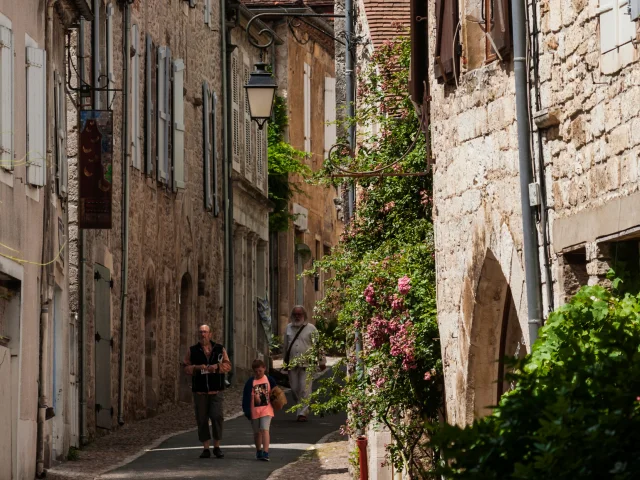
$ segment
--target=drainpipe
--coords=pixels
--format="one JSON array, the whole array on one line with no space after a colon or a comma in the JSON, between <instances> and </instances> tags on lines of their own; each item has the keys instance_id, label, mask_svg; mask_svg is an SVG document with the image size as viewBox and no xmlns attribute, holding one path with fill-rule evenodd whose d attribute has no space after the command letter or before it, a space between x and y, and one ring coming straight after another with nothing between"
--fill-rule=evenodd
<instances>
[{"instance_id":1,"label":"drainpipe","mask_svg":"<svg viewBox=\"0 0 640 480\"><path fill-rule=\"evenodd\" d=\"M527 297L530 346L532 346L538 336L538 331L541 325L542 302L541 297L541 284L538 251L538 238L533 209L529 202L529 187L533 182L532 164L530 138L530 116L528 100L528 75L526 61L526 49L527 35L525 15L525 0L512 0L512 15L514 50L514 64L516 95L516 112L519 153L519 161L523 231L523 240L525 267L525 278Z\"/></svg>"},{"instance_id":2,"label":"drainpipe","mask_svg":"<svg viewBox=\"0 0 640 480\"><path fill-rule=\"evenodd\" d=\"M52 274L50 265L43 265L41 269L41 305L39 337L40 344L39 355L38 388L37 434L36 439L36 478L41 478L47 474L44 469L45 447L45 424L50 392L48 368L49 350L49 312ZM47 162L45 170L46 180L44 191L43 220L43 233L42 256L43 260L50 257L52 248L51 209L50 200L53 177L50 173L53 164L52 152L51 129L47 128L45 136L47 140L46 153ZM53 25L54 7L58 0L47 0L45 32L45 52L53 52ZM51 58L46 64L46 92L52 92L53 62ZM46 118L50 119L54 110L52 95L47 95L46 108Z\"/></svg>"},{"instance_id":3,"label":"drainpipe","mask_svg":"<svg viewBox=\"0 0 640 480\"><path fill-rule=\"evenodd\" d=\"M80 389L79 393L80 413L79 425L80 435L79 441L81 447L87 444L86 421L86 378L87 373L86 360L86 325L85 306L86 302L85 281L85 271L86 265L85 252L86 251L84 229L78 227L79 256L80 258L78 287L79 291L79 303L80 329L79 336L81 344L80 349ZM78 87L82 86L85 81L85 20L81 18L78 37L78 56L77 60L79 75Z\"/></svg>"},{"instance_id":4,"label":"drainpipe","mask_svg":"<svg viewBox=\"0 0 640 480\"><path fill-rule=\"evenodd\" d=\"M352 120L355 116L354 61L351 49L353 37L354 9L353 0L345 0L345 38L346 42L345 51L346 100L347 106L347 116L349 120L348 131L348 140L351 152L355 152L356 135L355 124ZM346 218L349 222L353 216L355 209L355 183L349 186L348 195L348 210Z\"/></svg>"},{"instance_id":5,"label":"drainpipe","mask_svg":"<svg viewBox=\"0 0 640 480\"><path fill-rule=\"evenodd\" d=\"M122 110L123 114L122 176L123 181L122 242L121 296L120 335L120 353L119 376L118 409L118 423L121 427L125 423L123 407L124 399L126 332L128 287L128 240L129 218L129 189L130 148L129 113L128 109L129 99L129 65L131 57L131 45L130 28L131 16L129 3L125 1L123 15L123 35L124 39L123 54L123 85L122 96L123 106Z\"/></svg>"},{"instance_id":6,"label":"drainpipe","mask_svg":"<svg viewBox=\"0 0 640 480\"><path fill-rule=\"evenodd\" d=\"M100 11L102 0L93 0L92 9L93 13L92 32L92 46L91 50L92 58L92 87L98 87L98 80L100 73ZM93 108L97 110L101 109L101 97L100 99L101 92L97 91L93 91Z\"/></svg>"},{"instance_id":7,"label":"drainpipe","mask_svg":"<svg viewBox=\"0 0 640 480\"><path fill-rule=\"evenodd\" d=\"M224 341L230 361L234 366L234 337L233 333L234 299L233 285L234 281L233 228L233 202L232 177L232 142L230 125L231 100L228 90L230 82L230 54L233 49L230 40L230 31L227 26L226 17L227 0L220 0L221 30L222 80L223 156L224 231L224 285L225 289L224 302ZM232 381L234 375L232 370L229 374L229 380Z\"/></svg>"}]
</instances>

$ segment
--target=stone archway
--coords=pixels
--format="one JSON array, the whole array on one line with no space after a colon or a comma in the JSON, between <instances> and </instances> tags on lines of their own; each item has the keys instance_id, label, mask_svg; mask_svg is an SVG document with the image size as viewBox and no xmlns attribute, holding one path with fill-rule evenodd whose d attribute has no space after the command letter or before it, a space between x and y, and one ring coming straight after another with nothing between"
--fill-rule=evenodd
<instances>
[{"instance_id":1,"label":"stone archway","mask_svg":"<svg viewBox=\"0 0 640 480\"><path fill-rule=\"evenodd\" d=\"M480 275L476 292L468 356L468 362L466 396L466 422L471 423L474 419L490 414L502 393L510 389L504 378L505 374L504 356L523 355L526 351L518 316L518 311L509 284L500 264L490 249L487 251Z\"/></svg>"}]
</instances>

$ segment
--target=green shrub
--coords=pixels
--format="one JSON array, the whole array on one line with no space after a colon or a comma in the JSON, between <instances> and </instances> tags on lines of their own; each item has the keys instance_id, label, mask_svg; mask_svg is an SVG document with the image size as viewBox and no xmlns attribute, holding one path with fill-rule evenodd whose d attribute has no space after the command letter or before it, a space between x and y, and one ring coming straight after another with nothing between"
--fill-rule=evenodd
<instances>
[{"instance_id":1,"label":"green shrub","mask_svg":"<svg viewBox=\"0 0 640 480\"><path fill-rule=\"evenodd\" d=\"M513 378L517 383L516 388L503 397L493 414L465 429L449 426L433 428L432 446L439 451L443 460L440 473L447 478L470 479L635 479L640 477L640 308L639 297L628 294L621 297L599 286L582 288L571 301L551 314L529 356L517 364Z\"/></svg>"}]
</instances>

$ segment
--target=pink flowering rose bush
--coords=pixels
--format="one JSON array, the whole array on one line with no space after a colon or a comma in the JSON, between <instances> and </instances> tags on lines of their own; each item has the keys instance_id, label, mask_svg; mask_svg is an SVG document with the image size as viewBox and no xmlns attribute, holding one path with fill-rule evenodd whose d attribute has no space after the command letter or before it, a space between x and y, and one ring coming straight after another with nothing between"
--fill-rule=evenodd
<instances>
[{"instance_id":1,"label":"pink flowering rose bush","mask_svg":"<svg viewBox=\"0 0 640 480\"><path fill-rule=\"evenodd\" d=\"M410 46L407 37L402 37L377 48L373 54L371 67L364 68L358 85L360 101L356 121L361 126L378 125L369 138L358 138L364 146L352 157L341 150L330 157L319 174L330 178L336 163L360 171L382 171L388 176L358 178L356 211L331 254L315 262L309 275L325 272L325 297L316 304L315 318L321 334L318 346L326 352L342 352L345 356L344 364L335 368L310 399L314 413L347 412L347 421L342 430L349 434L367 428L372 421L390 429L394 441L387 445L387 462L410 473L411 478L426 478L428 456L423 448L427 423L436 421L443 415L443 376L435 297L435 268L431 203L432 182L427 159L427 143L415 110L407 93Z\"/></svg>"}]
</instances>

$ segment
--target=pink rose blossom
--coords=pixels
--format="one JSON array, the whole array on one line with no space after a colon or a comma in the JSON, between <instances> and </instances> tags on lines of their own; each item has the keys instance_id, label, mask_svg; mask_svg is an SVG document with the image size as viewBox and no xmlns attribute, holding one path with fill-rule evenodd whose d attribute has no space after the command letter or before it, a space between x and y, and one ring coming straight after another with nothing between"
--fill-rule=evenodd
<instances>
[{"instance_id":1,"label":"pink rose blossom","mask_svg":"<svg viewBox=\"0 0 640 480\"><path fill-rule=\"evenodd\" d=\"M370 283L365 289L363 293L365 297L366 302L370 304L374 304L375 303L374 294L375 296L375 291L372 284Z\"/></svg>"},{"instance_id":2,"label":"pink rose blossom","mask_svg":"<svg viewBox=\"0 0 640 480\"><path fill-rule=\"evenodd\" d=\"M426 372L424 375L424 380L429 381L431 378L431 374L430 372Z\"/></svg>"},{"instance_id":3,"label":"pink rose blossom","mask_svg":"<svg viewBox=\"0 0 640 480\"><path fill-rule=\"evenodd\" d=\"M391 299L391 308L394 310L399 310L403 308L404 306L404 299L396 294L394 294Z\"/></svg>"},{"instance_id":4,"label":"pink rose blossom","mask_svg":"<svg viewBox=\"0 0 640 480\"><path fill-rule=\"evenodd\" d=\"M410 291L411 287L410 282L410 278L406 275L404 276L398 280L398 291L403 295L405 295Z\"/></svg>"}]
</instances>

